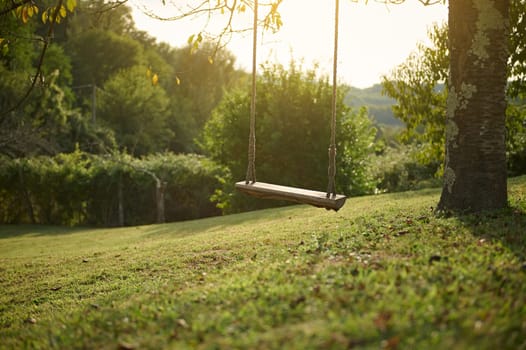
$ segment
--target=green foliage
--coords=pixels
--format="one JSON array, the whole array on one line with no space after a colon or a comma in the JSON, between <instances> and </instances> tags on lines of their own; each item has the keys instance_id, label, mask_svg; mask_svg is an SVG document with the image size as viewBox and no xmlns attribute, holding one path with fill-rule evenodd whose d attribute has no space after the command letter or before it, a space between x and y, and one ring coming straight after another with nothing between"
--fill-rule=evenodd
<instances>
[{"instance_id":1,"label":"green foliage","mask_svg":"<svg viewBox=\"0 0 526 350\"><path fill-rule=\"evenodd\" d=\"M107 79L123 69L130 68L143 62L142 49L139 43L131 38L119 35L113 32L96 29L90 29L77 34L71 40L68 44L72 60L75 82L76 85L88 84L95 84L101 86Z\"/></svg>"},{"instance_id":2,"label":"green foliage","mask_svg":"<svg viewBox=\"0 0 526 350\"><path fill-rule=\"evenodd\" d=\"M447 28L445 24L439 27L436 23L427 34L433 46L429 47L422 44L418 45L417 50L410 55L408 59L394 70L389 77L383 77L382 85L386 94L391 97L396 99L396 103L393 107L393 114L404 123L406 128L401 135L401 140L406 143L415 143L420 150L416 155L420 162L424 164L440 164L444 158L445 146L445 128L447 89L442 83L446 81L449 64L449 59L447 45Z\"/></svg>"},{"instance_id":3,"label":"green foliage","mask_svg":"<svg viewBox=\"0 0 526 350\"><path fill-rule=\"evenodd\" d=\"M164 150L172 134L167 127L167 116L169 101L165 91L159 86L153 85L147 74L148 68L141 66L134 67L120 71L106 82L102 91L98 91L98 103L97 114L99 118L115 132L117 142L121 148L125 149L134 155L142 155L157 152Z\"/></svg>"},{"instance_id":4,"label":"green foliage","mask_svg":"<svg viewBox=\"0 0 526 350\"><path fill-rule=\"evenodd\" d=\"M33 43L24 38L30 37L32 32L34 29L34 25L30 23L26 25L20 25L19 21L14 17L9 15L1 17L0 26L0 61L7 69L19 71L29 69L32 65L32 60L37 56L33 50Z\"/></svg>"},{"instance_id":5,"label":"green foliage","mask_svg":"<svg viewBox=\"0 0 526 350\"><path fill-rule=\"evenodd\" d=\"M513 98L522 96L523 101L526 97L526 30L526 0L513 0L510 5L510 17L513 24L511 27L510 40L510 70L509 75L510 81L508 94Z\"/></svg>"},{"instance_id":6,"label":"green foliage","mask_svg":"<svg viewBox=\"0 0 526 350\"><path fill-rule=\"evenodd\" d=\"M102 0L79 0L79 5L73 17L69 19L69 36L74 37L88 29L96 28L102 31L110 31L118 35L128 35L136 31L133 20L131 7L124 4L117 6L113 3Z\"/></svg>"},{"instance_id":7,"label":"green foliage","mask_svg":"<svg viewBox=\"0 0 526 350\"><path fill-rule=\"evenodd\" d=\"M232 90L237 84L240 73L234 69L235 58L230 52L218 49L213 42L202 42L195 51L190 45L178 50L172 50L163 54L167 62L173 62L175 67L175 74L166 78L168 84L166 88L168 93L172 96L170 108L173 114L170 119L170 129L174 131L176 138L172 139L171 148L176 151L187 152L196 151L197 147L194 140L198 137L206 122L210 119L212 111L219 103L226 91ZM210 63L210 56L214 56L213 63Z\"/></svg>"},{"instance_id":8,"label":"green foliage","mask_svg":"<svg viewBox=\"0 0 526 350\"><path fill-rule=\"evenodd\" d=\"M165 216L167 221L190 219L220 214L219 210L214 203L225 199L221 196L224 184L231 181L227 170L208 159L195 155L176 155L169 153L151 155L143 159L138 159L122 154L116 154L112 157L94 156L78 150L68 154L60 154L54 157L34 157L11 160L4 158L0 165L0 223L33 223L67 225L89 224L106 226L119 224L119 207L123 208L124 224L142 224L156 222L156 177L165 183Z\"/></svg>"},{"instance_id":9,"label":"green foliage","mask_svg":"<svg viewBox=\"0 0 526 350\"><path fill-rule=\"evenodd\" d=\"M288 70L278 65L266 65L258 80L256 136L256 148L257 178L262 181L326 191L328 162L327 153L329 142L331 111L332 88L326 79L318 78L316 69L304 72L292 62ZM235 179L244 179L247 164L246 160L249 120L250 95L245 91L236 90L230 93L222 100L205 127L201 144L206 153L213 159L229 167ZM375 131L366 115L366 111L352 112L341 102L345 92L342 88L338 94L337 106L338 178L338 191L355 194L365 193L371 189L365 169L367 165L367 158L372 149ZM264 205L269 203L240 202L237 206Z\"/></svg>"},{"instance_id":10,"label":"green foliage","mask_svg":"<svg viewBox=\"0 0 526 350\"><path fill-rule=\"evenodd\" d=\"M363 107L357 111L352 111L343 117L338 127L337 138L339 156L337 155L338 165L337 182L344 193L352 195L361 195L371 193L376 185L374 177L371 172L371 163L370 158L374 151L375 147L375 138L377 131L368 115L368 110Z\"/></svg>"},{"instance_id":11,"label":"green foliage","mask_svg":"<svg viewBox=\"0 0 526 350\"><path fill-rule=\"evenodd\" d=\"M423 164L417 161L415 154L420 151L414 146L397 145L384 148L382 153L374 156L371 166L371 171L375 180L377 193L392 192L398 192L440 186L440 182L434 175L439 164Z\"/></svg>"},{"instance_id":12,"label":"green foliage","mask_svg":"<svg viewBox=\"0 0 526 350\"><path fill-rule=\"evenodd\" d=\"M410 55L406 61L400 65L388 76L383 77L382 85L386 94L396 100L393 110L395 116L404 122L406 128L400 139L405 143L413 143L419 148L415 158L425 165L438 165L436 174L441 176L445 149L445 126L447 91L447 80L449 73L449 54L447 46L447 25L439 26L435 24L428 33L431 43L429 47L419 43L416 51ZM525 74L526 57L524 52L525 42L524 30L526 9L524 0L513 0L511 8L510 58L508 76L509 82L507 94L508 98L508 108L506 112L508 169L512 175L522 174L526 172L525 154L526 150L524 139L524 126L526 122L525 96L526 86Z\"/></svg>"},{"instance_id":13,"label":"green foliage","mask_svg":"<svg viewBox=\"0 0 526 350\"><path fill-rule=\"evenodd\" d=\"M437 201L439 194L437 190L350 199L336 216L319 209L300 206L268 210L180 223L111 229L66 228L45 226L0 226L0 247L0 337L4 348L174 349L522 349L525 344L526 325L524 319L525 307L526 211L526 177L509 183L511 209L490 213L448 218L431 215L430 209Z\"/></svg>"},{"instance_id":14,"label":"green foliage","mask_svg":"<svg viewBox=\"0 0 526 350\"><path fill-rule=\"evenodd\" d=\"M38 4L40 14L46 13L46 23L42 23L40 16L35 16L35 2L21 3L27 23L11 15L4 16L0 28L0 57L1 67L0 114L12 108L29 92L28 98L15 112L0 116L0 153L15 157L36 154L53 154L72 151L77 143L82 150L99 153L121 149L139 155L168 150L179 152L198 152L194 141L225 91L234 85L242 74L234 68L234 58L231 53L203 39L197 50L192 51L189 47L177 49L158 43L146 33L135 29L131 7L122 4L118 6L101 0L93 1L63 2L68 20L53 24L53 41L47 49L35 88L29 91L32 81L26 77L35 75L35 65L42 51L42 37L48 34L50 14L58 3L51 0ZM64 11L59 6L59 18L64 19ZM67 15L74 9L75 16Z\"/></svg>"},{"instance_id":15,"label":"green foliage","mask_svg":"<svg viewBox=\"0 0 526 350\"><path fill-rule=\"evenodd\" d=\"M507 150L508 168L511 174L514 175L526 174L526 95L523 96L522 101L518 100L514 100L509 102L507 110L507 118L506 122L507 126Z\"/></svg>"},{"instance_id":16,"label":"green foliage","mask_svg":"<svg viewBox=\"0 0 526 350\"><path fill-rule=\"evenodd\" d=\"M71 59L66 53L63 47L56 44L50 44L46 52L46 58L43 64L42 73L44 76L48 76L57 70L59 73L59 77L57 83L64 89L67 87L71 87L73 80Z\"/></svg>"}]
</instances>

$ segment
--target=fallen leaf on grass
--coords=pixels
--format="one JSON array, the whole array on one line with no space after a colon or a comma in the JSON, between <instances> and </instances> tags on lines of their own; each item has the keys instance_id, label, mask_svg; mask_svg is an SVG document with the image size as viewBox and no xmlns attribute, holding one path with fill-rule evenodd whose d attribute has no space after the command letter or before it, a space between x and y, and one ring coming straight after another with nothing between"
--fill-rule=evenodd
<instances>
[{"instance_id":1,"label":"fallen leaf on grass","mask_svg":"<svg viewBox=\"0 0 526 350\"><path fill-rule=\"evenodd\" d=\"M37 320L36 319L32 317L29 317L23 321L26 323L32 324L36 324L37 322Z\"/></svg>"},{"instance_id":2,"label":"fallen leaf on grass","mask_svg":"<svg viewBox=\"0 0 526 350\"><path fill-rule=\"evenodd\" d=\"M179 326L186 329L187 328L189 328L189 326L187 322L183 319L178 319L176 322Z\"/></svg>"}]
</instances>

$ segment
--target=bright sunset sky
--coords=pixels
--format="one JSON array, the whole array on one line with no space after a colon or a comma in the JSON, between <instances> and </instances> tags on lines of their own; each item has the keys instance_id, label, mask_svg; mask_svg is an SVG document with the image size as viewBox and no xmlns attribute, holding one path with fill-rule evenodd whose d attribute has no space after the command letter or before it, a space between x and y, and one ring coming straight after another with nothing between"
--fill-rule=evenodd
<instances>
[{"instance_id":1,"label":"bright sunset sky","mask_svg":"<svg viewBox=\"0 0 526 350\"><path fill-rule=\"evenodd\" d=\"M387 73L398 64L404 61L410 52L414 50L418 41L426 41L427 28L434 22L440 23L447 20L447 5L440 4L426 7L416 0L408 0L402 5L387 5L371 0L366 6L365 1L340 0L340 20L338 66L338 76L340 81L356 87L364 88L380 82L380 76ZM264 32L260 30L258 50L258 62L275 61L287 65L291 58L304 61L304 67L309 68L317 61L323 73L331 74L332 70L334 15L334 2L330 0L283 0L280 11L284 25L278 33ZM212 32L223 25L218 20L225 20L215 17L209 23L204 15L196 19L164 22L148 17L140 10L144 7L161 16L171 16L178 13L169 2L163 7L160 0L131 0L136 26L140 29L148 32L162 42L166 42L175 47L180 47L185 45L189 36L199 32L208 24L207 30ZM251 67L252 33L247 32L235 36L228 46L237 58L238 66L249 71ZM238 17L238 26L250 26L252 11Z\"/></svg>"}]
</instances>

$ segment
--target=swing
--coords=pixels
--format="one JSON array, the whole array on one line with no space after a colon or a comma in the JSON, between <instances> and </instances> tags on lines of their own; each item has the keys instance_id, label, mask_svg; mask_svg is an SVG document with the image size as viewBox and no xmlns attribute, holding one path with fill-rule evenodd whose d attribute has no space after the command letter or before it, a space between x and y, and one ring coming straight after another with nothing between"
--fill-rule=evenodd
<instances>
[{"instance_id":1,"label":"swing","mask_svg":"<svg viewBox=\"0 0 526 350\"><path fill-rule=\"evenodd\" d=\"M338 40L338 32L339 0L336 0L335 13L334 47L333 66L333 86L332 107L331 132L329 149L328 186L327 192L323 192L293 187L284 186L256 181L255 162L255 129L256 101L256 53L257 41L258 1L254 0L253 48L252 77L252 87L250 121L249 147L248 154L248 167L245 181L236 182L235 187L239 191L258 198L282 200L290 201L303 204L307 204L326 209L338 211L345 204L346 196L340 194L336 194L335 185L336 161L336 141L335 137L336 131L337 62Z\"/></svg>"}]
</instances>

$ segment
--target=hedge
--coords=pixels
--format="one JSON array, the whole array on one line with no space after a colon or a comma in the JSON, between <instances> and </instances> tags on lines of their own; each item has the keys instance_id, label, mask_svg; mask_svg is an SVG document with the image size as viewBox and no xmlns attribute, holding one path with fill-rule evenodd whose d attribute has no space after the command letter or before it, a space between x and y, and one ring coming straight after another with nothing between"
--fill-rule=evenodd
<instances>
[{"instance_id":1,"label":"hedge","mask_svg":"<svg viewBox=\"0 0 526 350\"><path fill-rule=\"evenodd\" d=\"M15 224L93 225L100 226L135 225L169 221L176 221L199 218L221 214L221 208L227 206L229 197L227 188L232 178L227 168L199 155L178 155L171 153L156 154L140 159L133 158L125 154L116 154L109 156L97 156L77 151L69 154L62 154L52 157L36 157L16 159L0 158L0 223Z\"/></svg>"}]
</instances>

